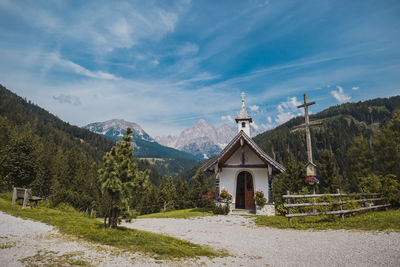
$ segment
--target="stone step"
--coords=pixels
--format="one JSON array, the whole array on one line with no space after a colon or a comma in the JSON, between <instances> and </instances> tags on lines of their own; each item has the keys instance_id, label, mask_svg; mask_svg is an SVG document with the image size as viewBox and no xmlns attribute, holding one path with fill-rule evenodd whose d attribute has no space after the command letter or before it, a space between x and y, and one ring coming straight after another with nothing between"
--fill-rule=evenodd
<instances>
[{"instance_id":1,"label":"stone step","mask_svg":"<svg viewBox=\"0 0 400 267\"><path fill-rule=\"evenodd\" d=\"M256 213L256 211L254 210L238 209L234 209L232 210L231 210L230 214L233 215L255 215Z\"/></svg>"}]
</instances>

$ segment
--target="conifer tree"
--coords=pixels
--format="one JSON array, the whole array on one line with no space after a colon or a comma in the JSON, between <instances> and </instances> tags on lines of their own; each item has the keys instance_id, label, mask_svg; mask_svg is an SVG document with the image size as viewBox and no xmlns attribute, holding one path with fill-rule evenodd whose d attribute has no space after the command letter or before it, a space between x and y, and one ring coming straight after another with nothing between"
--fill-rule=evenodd
<instances>
[{"instance_id":1,"label":"conifer tree","mask_svg":"<svg viewBox=\"0 0 400 267\"><path fill-rule=\"evenodd\" d=\"M368 176L372 172L373 168L373 161L372 152L369 144L367 139L362 135L358 137L354 138L354 143L348 150L346 155L348 163L348 168L347 173L349 184L349 188L351 192L358 192L360 189L360 178Z\"/></svg>"},{"instance_id":2,"label":"conifer tree","mask_svg":"<svg viewBox=\"0 0 400 267\"><path fill-rule=\"evenodd\" d=\"M319 160L318 168L317 172L317 176L320 182L319 188L322 193L335 193L337 189L341 188L341 183L335 159L333 155L329 150L326 150L321 153Z\"/></svg>"},{"instance_id":3,"label":"conifer tree","mask_svg":"<svg viewBox=\"0 0 400 267\"><path fill-rule=\"evenodd\" d=\"M99 170L99 175L102 185L101 187L103 195L108 199L107 206L108 214L105 215L105 226L112 228L116 228L118 223L118 219L122 211L128 210L129 206L128 205L133 195L137 193L147 186L148 182L148 171L138 171L137 167L133 159L133 150L131 146L132 139L131 135L133 131L129 128L127 128L126 135L122 137L123 141L118 142L104 157L104 167ZM108 215L108 224L106 221Z\"/></svg>"},{"instance_id":4,"label":"conifer tree","mask_svg":"<svg viewBox=\"0 0 400 267\"><path fill-rule=\"evenodd\" d=\"M394 114L393 119L385 125L382 129L376 136L373 141L373 145L375 160L375 168L377 172L381 175L393 174L397 177L400 177L400 110Z\"/></svg>"},{"instance_id":5,"label":"conifer tree","mask_svg":"<svg viewBox=\"0 0 400 267\"><path fill-rule=\"evenodd\" d=\"M210 191L210 187L204 174L201 170L196 175L194 179L195 182L192 191L192 200L194 204L198 207L205 207L209 205L211 201L207 199L208 194L209 195Z\"/></svg>"},{"instance_id":6,"label":"conifer tree","mask_svg":"<svg viewBox=\"0 0 400 267\"><path fill-rule=\"evenodd\" d=\"M180 176L177 180L175 185L177 197L176 206L177 209L182 209L187 208L191 206L191 202L189 198L189 187L186 181L182 181L181 177Z\"/></svg>"},{"instance_id":7,"label":"conifer tree","mask_svg":"<svg viewBox=\"0 0 400 267\"><path fill-rule=\"evenodd\" d=\"M175 186L172 180L172 176L168 178L163 178L161 182L159 199L164 211L169 210L175 209L175 202L177 197L176 192Z\"/></svg>"}]
</instances>

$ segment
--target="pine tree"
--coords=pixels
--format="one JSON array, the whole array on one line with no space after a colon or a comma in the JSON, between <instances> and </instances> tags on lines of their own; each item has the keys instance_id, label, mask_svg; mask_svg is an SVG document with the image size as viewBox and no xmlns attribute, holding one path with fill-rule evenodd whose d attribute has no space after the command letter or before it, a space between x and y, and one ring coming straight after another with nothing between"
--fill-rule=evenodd
<instances>
[{"instance_id":1,"label":"pine tree","mask_svg":"<svg viewBox=\"0 0 400 267\"><path fill-rule=\"evenodd\" d=\"M348 163L347 177L349 182L349 190L352 192L358 192L360 189L360 185L359 187L361 177L366 177L372 172L373 168L373 161L372 152L368 141L362 134L358 137L354 138L354 143L348 150L346 155Z\"/></svg>"},{"instance_id":2,"label":"pine tree","mask_svg":"<svg viewBox=\"0 0 400 267\"><path fill-rule=\"evenodd\" d=\"M376 136L373 140L373 147L375 159L375 171L381 175L392 174L400 178L400 110L394 114L393 119L385 125L382 129Z\"/></svg>"},{"instance_id":3,"label":"pine tree","mask_svg":"<svg viewBox=\"0 0 400 267\"><path fill-rule=\"evenodd\" d=\"M191 193L193 203L198 207L205 207L209 206L211 202L209 198L213 197L210 193L211 189L203 172L199 171L196 175L194 179L195 183L192 189L192 195Z\"/></svg>"},{"instance_id":4,"label":"pine tree","mask_svg":"<svg viewBox=\"0 0 400 267\"><path fill-rule=\"evenodd\" d=\"M273 178L273 189L274 201L279 204L283 202L281 196L285 194L288 190L292 193L299 192L305 186L304 181L306 174L304 165L296 162L294 157L292 153L290 153L288 159L288 163L286 167L286 172L278 176Z\"/></svg>"},{"instance_id":5,"label":"pine tree","mask_svg":"<svg viewBox=\"0 0 400 267\"><path fill-rule=\"evenodd\" d=\"M335 193L337 189L341 188L341 183L335 159L333 155L329 150L325 150L320 156L319 161L317 172L317 176L320 182L319 188L322 193Z\"/></svg>"},{"instance_id":6,"label":"pine tree","mask_svg":"<svg viewBox=\"0 0 400 267\"><path fill-rule=\"evenodd\" d=\"M189 187L186 181L182 181L181 177L178 177L178 178L175 185L177 197L176 206L177 209L183 209L192 206L192 204L189 198Z\"/></svg>"},{"instance_id":7,"label":"pine tree","mask_svg":"<svg viewBox=\"0 0 400 267\"><path fill-rule=\"evenodd\" d=\"M105 219L105 224L110 228L116 228L118 223L118 219L121 212L129 209L128 203L129 203L133 195L136 195L146 187L148 183L148 171L138 171L133 158L133 150L131 146L132 139L131 135L133 131L129 128L127 128L126 135L122 137L123 141L117 143L104 157L104 167L99 170L99 175L102 185L102 190L103 196L107 197L108 201L107 206L108 214L108 224Z\"/></svg>"},{"instance_id":8,"label":"pine tree","mask_svg":"<svg viewBox=\"0 0 400 267\"><path fill-rule=\"evenodd\" d=\"M172 176L168 178L163 178L161 182L160 189L159 199L164 211L171 210L175 209L175 202L177 198L177 196L175 186L172 180Z\"/></svg>"}]
</instances>

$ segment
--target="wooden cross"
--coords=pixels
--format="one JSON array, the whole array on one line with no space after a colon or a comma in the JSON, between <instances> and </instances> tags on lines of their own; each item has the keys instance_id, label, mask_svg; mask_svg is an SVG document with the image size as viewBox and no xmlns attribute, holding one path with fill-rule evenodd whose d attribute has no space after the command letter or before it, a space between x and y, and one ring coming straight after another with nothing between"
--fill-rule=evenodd
<instances>
[{"instance_id":1,"label":"wooden cross","mask_svg":"<svg viewBox=\"0 0 400 267\"><path fill-rule=\"evenodd\" d=\"M300 129L305 128L306 129L306 133L307 151L308 161L307 165L311 164L314 166L309 166L314 169L315 168L315 164L313 162L312 153L311 140L310 131L310 127L314 126L319 125L322 123L320 122L311 122L309 121L309 117L308 106L315 104L315 101L311 102L307 102L307 96L308 95L304 94L304 104L297 106L297 108L304 108L305 110L305 123L294 127L292 131L292 132ZM315 170L314 173L309 173L306 175L315 175Z\"/></svg>"}]
</instances>

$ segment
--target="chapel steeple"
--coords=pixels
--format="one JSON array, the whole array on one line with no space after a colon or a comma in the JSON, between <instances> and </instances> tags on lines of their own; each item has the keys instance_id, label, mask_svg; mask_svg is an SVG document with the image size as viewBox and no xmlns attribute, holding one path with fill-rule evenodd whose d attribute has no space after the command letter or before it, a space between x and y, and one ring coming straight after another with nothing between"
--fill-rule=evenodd
<instances>
[{"instance_id":1,"label":"chapel steeple","mask_svg":"<svg viewBox=\"0 0 400 267\"><path fill-rule=\"evenodd\" d=\"M238 131L239 133L242 129L250 138L250 123L252 123L252 119L248 114L246 109L245 104L244 98L245 94L244 92L241 93L242 99L242 104L241 109L238 115L235 119L238 125Z\"/></svg>"}]
</instances>

